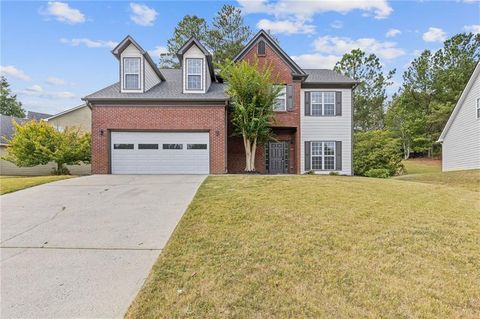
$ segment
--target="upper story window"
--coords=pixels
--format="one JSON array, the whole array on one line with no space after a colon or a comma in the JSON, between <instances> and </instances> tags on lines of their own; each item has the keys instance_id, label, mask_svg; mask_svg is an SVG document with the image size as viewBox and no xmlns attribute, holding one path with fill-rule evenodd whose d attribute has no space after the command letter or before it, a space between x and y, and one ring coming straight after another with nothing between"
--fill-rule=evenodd
<instances>
[{"instance_id":1,"label":"upper story window","mask_svg":"<svg viewBox=\"0 0 480 319\"><path fill-rule=\"evenodd\" d=\"M141 58L133 57L124 58L124 90L140 90L140 66Z\"/></svg>"},{"instance_id":2,"label":"upper story window","mask_svg":"<svg viewBox=\"0 0 480 319\"><path fill-rule=\"evenodd\" d=\"M264 41L262 40L258 42L257 47L257 55L265 55L266 53L266 46Z\"/></svg>"},{"instance_id":3,"label":"upper story window","mask_svg":"<svg viewBox=\"0 0 480 319\"><path fill-rule=\"evenodd\" d=\"M335 92L311 92L311 116L335 116Z\"/></svg>"},{"instance_id":4,"label":"upper story window","mask_svg":"<svg viewBox=\"0 0 480 319\"><path fill-rule=\"evenodd\" d=\"M477 119L480 119L480 98L477 98L476 101L476 113Z\"/></svg>"},{"instance_id":5,"label":"upper story window","mask_svg":"<svg viewBox=\"0 0 480 319\"><path fill-rule=\"evenodd\" d=\"M275 100L273 110L279 112L286 111L287 109L286 89L286 87L285 85L281 85L281 90L279 94Z\"/></svg>"},{"instance_id":6,"label":"upper story window","mask_svg":"<svg viewBox=\"0 0 480 319\"><path fill-rule=\"evenodd\" d=\"M187 72L187 84L186 89L189 90L202 90L203 68L203 59L199 58L187 58L186 60Z\"/></svg>"}]
</instances>

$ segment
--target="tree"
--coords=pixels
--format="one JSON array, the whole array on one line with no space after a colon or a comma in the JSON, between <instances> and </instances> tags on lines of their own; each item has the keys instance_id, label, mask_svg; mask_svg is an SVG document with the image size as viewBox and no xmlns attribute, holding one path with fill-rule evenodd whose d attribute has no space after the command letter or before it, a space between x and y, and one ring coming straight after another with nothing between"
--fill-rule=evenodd
<instances>
[{"instance_id":1,"label":"tree","mask_svg":"<svg viewBox=\"0 0 480 319\"><path fill-rule=\"evenodd\" d=\"M245 150L245 158L246 160L245 171L250 172L255 171L255 157L257 145L262 145L270 139L272 135L270 125L273 120L273 109L274 101L280 93L281 88L272 84L274 82L271 76L272 72L271 64L260 69L258 63L250 64L244 60L238 63L230 62L224 65L221 71L222 76L227 80L228 86L226 92L230 97L233 104L232 121L235 135L242 136Z\"/></svg>"},{"instance_id":2,"label":"tree","mask_svg":"<svg viewBox=\"0 0 480 319\"><path fill-rule=\"evenodd\" d=\"M213 62L217 65L222 65L227 60L231 60L240 52L249 36L251 35L251 30L249 26L245 25L240 9L231 5L224 5L213 19L212 28L209 32L207 42L208 46L214 50Z\"/></svg>"},{"instance_id":3,"label":"tree","mask_svg":"<svg viewBox=\"0 0 480 319\"><path fill-rule=\"evenodd\" d=\"M17 95L11 95L11 92L9 88L9 84L4 76L0 76L0 114L22 118L26 117L25 116L25 111L22 107L22 103L17 100Z\"/></svg>"},{"instance_id":4,"label":"tree","mask_svg":"<svg viewBox=\"0 0 480 319\"><path fill-rule=\"evenodd\" d=\"M360 49L354 49L349 53L345 54L340 61L336 63L334 70L360 82L354 91L354 129L365 131L379 129L383 128L384 124L385 105L387 99L386 88L393 83L390 81L395 73L395 69L384 74L383 69L378 57L374 54L368 55Z\"/></svg>"},{"instance_id":5,"label":"tree","mask_svg":"<svg viewBox=\"0 0 480 319\"><path fill-rule=\"evenodd\" d=\"M206 20L194 15L193 16L187 15L181 20L175 28L173 36L167 41L167 47L168 53L161 54L160 68L178 68L180 65L176 56L176 54L181 47L192 37L194 37L203 43L208 45L207 42L209 35L209 31Z\"/></svg>"},{"instance_id":6,"label":"tree","mask_svg":"<svg viewBox=\"0 0 480 319\"><path fill-rule=\"evenodd\" d=\"M30 121L21 125L15 122L14 123L15 132L7 147L7 155L3 158L18 166L23 167L28 167L47 164L52 161L57 164L55 174L69 174L68 169L63 165L78 165L82 162L89 163L91 156L91 145L89 133L83 133L76 128L66 128L63 132L59 132L45 121Z\"/></svg>"}]
</instances>

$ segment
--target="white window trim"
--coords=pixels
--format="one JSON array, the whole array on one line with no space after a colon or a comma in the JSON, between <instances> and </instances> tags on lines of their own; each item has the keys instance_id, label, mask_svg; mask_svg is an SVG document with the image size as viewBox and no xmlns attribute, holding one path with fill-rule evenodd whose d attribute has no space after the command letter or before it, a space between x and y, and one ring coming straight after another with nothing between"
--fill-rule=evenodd
<instances>
[{"instance_id":1,"label":"white window trim","mask_svg":"<svg viewBox=\"0 0 480 319\"><path fill-rule=\"evenodd\" d=\"M274 107L274 112L286 112L287 110L287 94L286 90L287 86L285 85L277 85L277 87L282 87L282 91L281 89L280 94L275 100L275 101L278 99L282 99L284 100L283 109L275 109L275 104ZM283 98L281 97L282 95L283 97Z\"/></svg>"},{"instance_id":2,"label":"white window trim","mask_svg":"<svg viewBox=\"0 0 480 319\"><path fill-rule=\"evenodd\" d=\"M336 161L336 142L334 141L311 141L310 144L310 166L311 170L316 171L336 171L337 164ZM322 169L314 169L313 166L313 156L317 157L321 157L322 159ZM321 143L322 155L317 155L313 155L313 143ZM333 148L333 155L329 155L325 155L325 143L333 143L334 147ZM325 156L329 157L333 157L333 169L325 169Z\"/></svg>"},{"instance_id":3,"label":"white window trim","mask_svg":"<svg viewBox=\"0 0 480 319\"><path fill-rule=\"evenodd\" d=\"M476 101L476 116L477 120L480 119L480 98L477 98Z\"/></svg>"},{"instance_id":4,"label":"white window trim","mask_svg":"<svg viewBox=\"0 0 480 319\"><path fill-rule=\"evenodd\" d=\"M310 91L310 116L317 117L335 117L336 115L336 91ZM325 115L325 111L324 94L326 93L333 93L333 98L334 111L332 115ZM313 104L317 104L316 105L320 104L321 106L321 115L313 115ZM313 100L312 93L320 93L321 95L321 103L313 103ZM304 102L304 108L305 106L305 100ZM332 103L327 103L330 104Z\"/></svg>"},{"instance_id":5,"label":"white window trim","mask_svg":"<svg viewBox=\"0 0 480 319\"><path fill-rule=\"evenodd\" d=\"M143 59L141 56L135 55L124 55L126 56L122 56L122 75L121 92L124 93L142 93L143 91ZM138 74L136 73L126 73L125 70L125 59L138 59L140 60L140 64L138 80L140 85L138 89L126 89L125 86L125 82L126 74Z\"/></svg>"},{"instance_id":6,"label":"white window trim","mask_svg":"<svg viewBox=\"0 0 480 319\"><path fill-rule=\"evenodd\" d=\"M204 66L204 58L188 57L185 60L186 73L185 80L185 90L188 91L203 92L204 90L204 71L205 73ZM200 60L201 62L200 73L190 73L189 70L188 64L188 60ZM188 79L189 75L193 75L200 76L200 89L196 88L192 89L188 87Z\"/></svg>"}]
</instances>

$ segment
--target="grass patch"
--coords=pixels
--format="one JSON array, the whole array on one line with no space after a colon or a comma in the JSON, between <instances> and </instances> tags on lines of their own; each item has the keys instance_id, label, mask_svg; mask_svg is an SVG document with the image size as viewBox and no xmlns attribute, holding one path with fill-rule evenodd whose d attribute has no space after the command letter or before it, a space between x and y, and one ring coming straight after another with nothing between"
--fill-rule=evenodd
<instances>
[{"instance_id":1,"label":"grass patch","mask_svg":"<svg viewBox=\"0 0 480 319\"><path fill-rule=\"evenodd\" d=\"M438 173L431 173L411 175L407 175L395 177L395 179L399 180L424 183L431 184L435 184L466 189L471 191L480 192L480 170L467 170L463 171L459 171Z\"/></svg>"},{"instance_id":2,"label":"grass patch","mask_svg":"<svg viewBox=\"0 0 480 319\"><path fill-rule=\"evenodd\" d=\"M411 159L402 161L402 162L406 169L408 174L413 174L436 173L441 173L441 160L427 159L420 158L418 159Z\"/></svg>"},{"instance_id":3,"label":"grass patch","mask_svg":"<svg viewBox=\"0 0 480 319\"><path fill-rule=\"evenodd\" d=\"M47 176L0 176L0 195L39 185L51 182L70 178L75 177L70 175L51 175Z\"/></svg>"},{"instance_id":4,"label":"grass patch","mask_svg":"<svg viewBox=\"0 0 480 319\"><path fill-rule=\"evenodd\" d=\"M287 318L312 317L316 318L469 317L480 317L480 205L477 193L466 190L390 179L386 180L356 177L316 176L218 176L208 178L200 188L165 249L154 266L144 286L126 314L126 318Z\"/></svg>"}]
</instances>

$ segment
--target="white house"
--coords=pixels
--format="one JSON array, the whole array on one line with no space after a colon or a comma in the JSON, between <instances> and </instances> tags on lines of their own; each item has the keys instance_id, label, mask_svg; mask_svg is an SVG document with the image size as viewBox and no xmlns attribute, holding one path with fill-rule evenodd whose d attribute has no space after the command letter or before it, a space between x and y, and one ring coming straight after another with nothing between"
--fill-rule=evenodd
<instances>
[{"instance_id":1,"label":"white house","mask_svg":"<svg viewBox=\"0 0 480 319\"><path fill-rule=\"evenodd\" d=\"M475 169L480 169L480 63L478 63L462 94L447 123L438 141L442 143L442 170L445 171Z\"/></svg>"}]
</instances>

